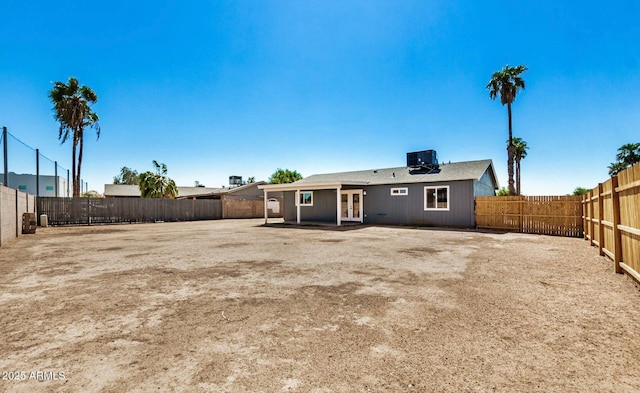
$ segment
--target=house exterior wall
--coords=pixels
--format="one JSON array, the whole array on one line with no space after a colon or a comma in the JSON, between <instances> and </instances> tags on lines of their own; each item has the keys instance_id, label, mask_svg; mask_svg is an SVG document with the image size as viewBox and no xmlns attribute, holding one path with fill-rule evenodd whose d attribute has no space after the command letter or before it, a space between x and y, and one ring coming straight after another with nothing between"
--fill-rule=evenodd
<instances>
[{"instance_id":1,"label":"house exterior wall","mask_svg":"<svg viewBox=\"0 0 640 393\"><path fill-rule=\"evenodd\" d=\"M474 210L473 180L448 182L383 185L362 187L366 192L364 198L364 223L371 224L416 225L440 226L470 227L475 225ZM449 186L449 211L424 211L425 186L432 187ZM403 196L391 196L391 188L404 187L408 188L408 194Z\"/></svg>"},{"instance_id":2,"label":"house exterior wall","mask_svg":"<svg viewBox=\"0 0 640 393\"><path fill-rule=\"evenodd\" d=\"M495 189L494 184L495 184L489 171L488 169L479 180L474 180L474 196L495 196Z\"/></svg>"},{"instance_id":3,"label":"house exterior wall","mask_svg":"<svg viewBox=\"0 0 640 393\"><path fill-rule=\"evenodd\" d=\"M231 189L232 191L223 196L227 199L258 200L262 200L264 194L263 190L258 189L256 182L254 187L247 187L243 189L239 190L235 190ZM274 198L282 195L275 195L281 193L270 193L269 197L272 197L272 194Z\"/></svg>"},{"instance_id":4,"label":"house exterior wall","mask_svg":"<svg viewBox=\"0 0 640 393\"><path fill-rule=\"evenodd\" d=\"M313 190L313 206L301 206L300 209L301 221L332 222L336 223L336 214L337 210L336 203L336 189L332 190ZM285 221L296 221L295 192L291 191L292 192L285 192L284 195L285 204L284 215Z\"/></svg>"},{"instance_id":5,"label":"house exterior wall","mask_svg":"<svg viewBox=\"0 0 640 393\"><path fill-rule=\"evenodd\" d=\"M351 187L345 187L344 190L351 189L361 189L367 194L363 196L363 224L415 225L466 227L471 227L475 225L474 207L474 180L463 181L382 185ZM315 190L313 195L313 206L300 206L301 221L336 222L336 190ZM449 186L449 211L424 211L425 186L432 187ZM295 192L284 192L284 220L296 222ZM391 188L406 187L409 194L402 196L391 196Z\"/></svg>"}]
</instances>

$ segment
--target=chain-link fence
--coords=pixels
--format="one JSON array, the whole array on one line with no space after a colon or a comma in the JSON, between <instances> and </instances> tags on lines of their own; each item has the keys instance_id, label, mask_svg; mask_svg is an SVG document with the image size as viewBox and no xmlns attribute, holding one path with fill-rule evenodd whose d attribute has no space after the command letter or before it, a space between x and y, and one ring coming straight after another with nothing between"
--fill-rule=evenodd
<instances>
[{"instance_id":1,"label":"chain-link fence","mask_svg":"<svg viewBox=\"0 0 640 393\"><path fill-rule=\"evenodd\" d=\"M4 126L0 135L0 143L3 166L0 170L0 182L6 186L32 195L52 197L71 197L73 188L73 181L70 177L70 171L43 154L39 150L25 143L10 133Z\"/></svg>"}]
</instances>

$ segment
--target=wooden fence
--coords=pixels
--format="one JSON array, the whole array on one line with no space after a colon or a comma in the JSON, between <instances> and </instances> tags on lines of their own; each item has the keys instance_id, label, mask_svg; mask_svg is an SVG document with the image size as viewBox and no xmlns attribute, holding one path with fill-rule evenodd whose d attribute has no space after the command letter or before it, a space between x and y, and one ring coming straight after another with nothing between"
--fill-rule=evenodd
<instances>
[{"instance_id":1,"label":"wooden fence","mask_svg":"<svg viewBox=\"0 0 640 393\"><path fill-rule=\"evenodd\" d=\"M613 260L616 273L626 273L640 282L640 163L600 184L583 197L584 215L585 239L590 241L591 245L598 247L600 255L605 255Z\"/></svg>"},{"instance_id":2,"label":"wooden fence","mask_svg":"<svg viewBox=\"0 0 640 393\"><path fill-rule=\"evenodd\" d=\"M39 197L37 203L38 215L46 214L50 225L104 224L104 223L178 221L212 220L222 218L222 209L221 200L207 199L184 199L180 200L164 199L120 198L69 198Z\"/></svg>"},{"instance_id":3,"label":"wooden fence","mask_svg":"<svg viewBox=\"0 0 640 393\"><path fill-rule=\"evenodd\" d=\"M480 196L475 199L475 219L477 228L511 231L527 233L574 237L583 237L582 201L582 197L578 196L512 196L506 197Z\"/></svg>"}]
</instances>

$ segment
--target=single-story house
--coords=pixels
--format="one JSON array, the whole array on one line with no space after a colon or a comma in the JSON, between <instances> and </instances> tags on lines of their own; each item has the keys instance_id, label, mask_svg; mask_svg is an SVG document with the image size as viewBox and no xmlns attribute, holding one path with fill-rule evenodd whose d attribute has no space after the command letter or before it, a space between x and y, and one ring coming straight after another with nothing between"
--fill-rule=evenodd
<instances>
[{"instance_id":1,"label":"single-story house","mask_svg":"<svg viewBox=\"0 0 640 393\"><path fill-rule=\"evenodd\" d=\"M178 194L177 199L214 199L221 200L222 218L257 218L262 216L264 210L263 199L263 192L258 189L258 186L266 185L265 181L261 181L234 187L211 188L209 187L190 187L178 186ZM141 194L138 185L123 185L105 184L104 196L107 198L111 197L128 198L140 198ZM266 204L270 212L268 217L281 217L282 193L274 193Z\"/></svg>"},{"instance_id":2,"label":"single-story house","mask_svg":"<svg viewBox=\"0 0 640 393\"><path fill-rule=\"evenodd\" d=\"M410 161L408 153L408 166L393 168L313 175L293 183L257 186L264 191L265 202L271 193L284 192L284 222L300 223L305 222L325 222L340 225L345 221L370 224L415 225L465 227L475 227L475 196L493 196L499 186L492 159L442 164L438 165L436 160L426 165ZM269 221L265 209L265 224Z\"/></svg>"}]
</instances>

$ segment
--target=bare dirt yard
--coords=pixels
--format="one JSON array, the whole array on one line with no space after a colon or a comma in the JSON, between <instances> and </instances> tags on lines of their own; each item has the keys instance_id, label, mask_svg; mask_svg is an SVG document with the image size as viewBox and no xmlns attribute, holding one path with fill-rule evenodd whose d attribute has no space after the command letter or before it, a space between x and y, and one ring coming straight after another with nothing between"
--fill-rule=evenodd
<instances>
[{"instance_id":1,"label":"bare dirt yard","mask_svg":"<svg viewBox=\"0 0 640 393\"><path fill-rule=\"evenodd\" d=\"M612 265L583 239L416 228L358 226L346 228L262 226L262 220L228 220L220 221L53 228L39 228L35 235L25 236L0 249L0 372L0 391L15 392L535 392L637 392L640 386L640 291L629 279L613 273Z\"/></svg>"}]
</instances>

